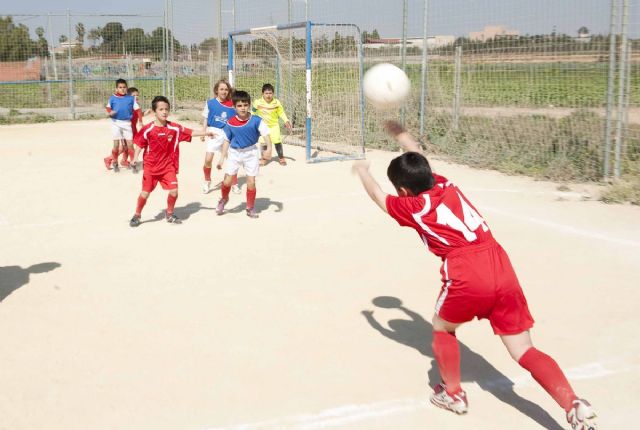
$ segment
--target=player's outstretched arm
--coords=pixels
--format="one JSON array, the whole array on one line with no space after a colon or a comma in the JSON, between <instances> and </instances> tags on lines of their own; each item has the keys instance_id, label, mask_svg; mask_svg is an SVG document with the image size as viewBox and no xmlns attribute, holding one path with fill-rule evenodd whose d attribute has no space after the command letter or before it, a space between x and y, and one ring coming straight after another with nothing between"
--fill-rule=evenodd
<instances>
[{"instance_id":1,"label":"player's outstretched arm","mask_svg":"<svg viewBox=\"0 0 640 430\"><path fill-rule=\"evenodd\" d=\"M222 170L222 165L227 157L228 150L230 143L228 139L225 139L221 150L221 155L216 166L218 170Z\"/></svg>"},{"instance_id":2,"label":"player's outstretched arm","mask_svg":"<svg viewBox=\"0 0 640 430\"><path fill-rule=\"evenodd\" d=\"M402 125L395 121L390 120L385 122L384 127L387 132L394 137L401 147L405 152L414 152L423 153L421 145Z\"/></svg>"},{"instance_id":3,"label":"player's outstretched arm","mask_svg":"<svg viewBox=\"0 0 640 430\"><path fill-rule=\"evenodd\" d=\"M354 163L352 168L352 172L358 175L367 193L370 197L385 213L387 212L386 203L387 193L383 192L381 188L369 171L369 162L361 160Z\"/></svg>"}]
</instances>

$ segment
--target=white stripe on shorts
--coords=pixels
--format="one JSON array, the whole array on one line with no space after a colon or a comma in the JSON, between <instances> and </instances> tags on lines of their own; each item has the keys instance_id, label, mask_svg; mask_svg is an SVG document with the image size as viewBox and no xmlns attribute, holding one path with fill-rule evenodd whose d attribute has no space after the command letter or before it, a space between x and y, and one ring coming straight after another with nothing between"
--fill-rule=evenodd
<instances>
[{"instance_id":1,"label":"white stripe on shorts","mask_svg":"<svg viewBox=\"0 0 640 430\"><path fill-rule=\"evenodd\" d=\"M447 259L445 259L443 265L444 272L445 276L445 287L437 301L435 308L435 312L437 316L444 302L448 293L448 287L450 286L451 282L449 278L448 272Z\"/></svg>"}]
</instances>

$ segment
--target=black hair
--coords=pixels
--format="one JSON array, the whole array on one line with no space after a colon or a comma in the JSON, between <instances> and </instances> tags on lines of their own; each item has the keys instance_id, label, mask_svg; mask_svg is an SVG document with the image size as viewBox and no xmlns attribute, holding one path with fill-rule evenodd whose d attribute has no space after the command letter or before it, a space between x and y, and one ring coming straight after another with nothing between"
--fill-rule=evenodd
<instances>
[{"instance_id":1,"label":"black hair","mask_svg":"<svg viewBox=\"0 0 640 430\"><path fill-rule=\"evenodd\" d=\"M401 188L405 188L415 195L418 195L430 189L436 184L428 160L422 154L415 152L407 152L392 160L387 170L387 176L397 190Z\"/></svg>"},{"instance_id":2,"label":"black hair","mask_svg":"<svg viewBox=\"0 0 640 430\"><path fill-rule=\"evenodd\" d=\"M246 102L250 104L251 104L251 98L249 94L245 91L239 90L235 90L232 96L232 102L234 106L239 102Z\"/></svg>"},{"instance_id":3,"label":"black hair","mask_svg":"<svg viewBox=\"0 0 640 430\"><path fill-rule=\"evenodd\" d=\"M168 104L170 109L170 103L167 97L163 96L155 96L152 101L151 105L154 112L156 111L158 103L163 102Z\"/></svg>"},{"instance_id":4,"label":"black hair","mask_svg":"<svg viewBox=\"0 0 640 430\"><path fill-rule=\"evenodd\" d=\"M116 86L116 87L121 84L124 84L128 86L127 81L125 79L119 78L121 79L117 79L115 84Z\"/></svg>"},{"instance_id":5,"label":"black hair","mask_svg":"<svg viewBox=\"0 0 640 430\"><path fill-rule=\"evenodd\" d=\"M139 90L135 87L129 87L127 91L127 94L130 95L134 92L139 92Z\"/></svg>"},{"instance_id":6,"label":"black hair","mask_svg":"<svg viewBox=\"0 0 640 430\"><path fill-rule=\"evenodd\" d=\"M262 88L261 92L263 93L268 90L272 91L270 92L275 92L274 86L273 85L269 83L265 83L262 87Z\"/></svg>"}]
</instances>

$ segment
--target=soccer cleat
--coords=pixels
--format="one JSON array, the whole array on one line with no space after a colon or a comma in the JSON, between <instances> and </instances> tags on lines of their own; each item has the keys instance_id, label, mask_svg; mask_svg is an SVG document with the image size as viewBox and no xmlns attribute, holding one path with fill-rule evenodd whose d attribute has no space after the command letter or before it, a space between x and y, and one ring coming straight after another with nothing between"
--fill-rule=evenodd
<instances>
[{"instance_id":1,"label":"soccer cleat","mask_svg":"<svg viewBox=\"0 0 640 430\"><path fill-rule=\"evenodd\" d=\"M446 387L442 382L434 387L434 392L431 394L430 399L431 403L438 407L448 410L460 415L468 412L468 403L466 393L462 390L454 395L449 395L446 390Z\"/></svg>"},{"instance_id":2,"label":"soccer cleat","mask_svg":"<svg viewBox=\"0 0 640 430\"><path fill-rule=\"evenodd\" d=\"M279 158L279 164L286 167L287 163L284 157L280 157L282 158Z\"/></svg>"},{"instance_id":3,"label":"soccer cleat","mask_svg":"<svg viewBox=\"0 0 640 430\"><path fill-rule=\"evenodd\" d=\"M117 162L114 162L113 165L113 171L117 173L120 169L119 170L119 166Z\"/></svg>"},{"instance_id":4,"label":"soccer cleat","mask_svg":"<svg viewBox=\"0 0 640 430\"><path fill-rule=\"evenodd\" d=\"M205 194L209 193L210 189L211 191L210 185L210 181L204 181L202 184L202 192Z\"/></svg>"},{"instance_id":5,"label":"soccer cleat","mask_svg":"<svg viewBox=\"0 0 640 430\"><path fill-rule=\"evenodd\" d=\"M241 189L239 185L237 184L233 184L231 188L232 192L236 194L240 194L241 193Z\"/></svg>"},{"instance_id":6,"label":"soccer cleat","mask_svg":"<svg viewBox=\"0 0 640 430\"><path fill-rule=\"evenodd\" d=\"M590 404L585 399L578 399L573 401L571 409L567 413L567 420L573 430L597 430L597 425L595 421L597 417Z\"/></svg>"},{"instance_id":7,"label":"soccer cleat","mask_svg":"<svg viewBox=\"0 0 640 430\"><path fill-rule=\"evenodd\" d=\"M140 224L141 223L140 216L136 215L134 215L131 219L129 223L130 227L138 227Z\"/></svg>"},{"instance_id":8,"label":"soccer cleat","mask_svg":"<svg viewBox=\"0 0 640 430\"><path fill-rule=\"evenodd\" d=\"M253 218L258 218L259 216L255 209L255 208L246 209L246 213L248 217Z\"/></svg>"},{"instance_id":9,"label":"soccer cleat","mask_svg":"<svg viewBox=\"0 0 640 430\"><path fill-rule=\"evenodd\" d=\"M218 203L216 210L217 215L221 215L224 213L224 209L226 204L228 201L228 200L221 198Z\"/></svg>"},{"instance_id":10,"label":"soccer cleat","mask_svg":"<svg viewBox=\"0 0 640 430\"><path fill-rule=\"evenodd\" d=\"M120 164L125 168L130 168L130 164L131 165L129 161L127 160L122 160Z\"/></svg>"},{"instance_id":11,"label":"soccer cleat","mask_svg":"<svg viewBox=\"0 0 640 430\"><path fill-rule=\"evenodd\" d=\"M110 157L106 157L105 159L104 157L104 162L107 169L107 170L111 170L112 166L112 158Z\"/></svg>"},{"instance_id":12,"label":"soccer cleat","mask_svg":"<svg viewBox=\"0 0 640 430\"><path fill-rule=\"evenodd\" d=\"M167 214L166 219L166 220L168 223L177 224L181 224L182 221L174 214Z\"/></svg>"}]
</instances>

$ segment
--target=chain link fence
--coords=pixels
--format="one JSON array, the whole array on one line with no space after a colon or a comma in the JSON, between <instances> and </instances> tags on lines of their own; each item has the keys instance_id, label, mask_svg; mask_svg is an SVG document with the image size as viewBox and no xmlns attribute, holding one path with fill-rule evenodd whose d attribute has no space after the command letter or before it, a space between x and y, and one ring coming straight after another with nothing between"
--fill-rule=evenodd
<instances>
[{"instance_id":1,"label":"chain link fence","mask_svg":"<svg viewBox=\"0 0 640 430\"><path fill-rule=\"evenodd\" d=\"M183 117L197 119L204 101L212 95L212 83L227 75L227 36L230 31L310 20L319 23L348 23L360 27L366 69L379 62L390 62L406 69L414 90L402 111L381 113L366 105L363 131L367 147L394 147L380 127L384 118L397 118L430 142L429 151L469 165L559 180L598 181L613 178L640 178L640 0L496 0L492 3L457 0L352 1L284 0L257 2L246 0L182 0L179 5L165 0L164 14L157 16L110 16L66 15L12 16L14 26L27 26L31 36L28 55L1 55L0 68L15 67L8 63L23 62L21 75L0 82L0 114L28 110L77 117L99 111L118 77L129 78L141 91L142 99L160 93L168 94ZM242 88L255 95L260 89L256 88ZM81 22L85 28L82 37L77 27ZM72 42L66 45L62 35Z\"/></svg>"}]
</instances>

